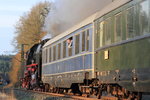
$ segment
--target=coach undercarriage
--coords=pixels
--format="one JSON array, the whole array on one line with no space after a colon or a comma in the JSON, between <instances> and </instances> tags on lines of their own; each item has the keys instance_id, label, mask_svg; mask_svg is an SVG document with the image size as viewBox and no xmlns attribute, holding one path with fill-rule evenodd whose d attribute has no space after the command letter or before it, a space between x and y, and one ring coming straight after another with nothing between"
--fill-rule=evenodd
<instances>
[{"instance_id":1,"label":"coach undercarriage","mask_svg":"<svg viewBox=\"0 0 150 100\"><path fill-rule=\"evenodd\" d=\"M76 95L90 97L95 97L99 99L108 97L110 98L114 98L118 100L142 100L142 93L140 92L131 92L120 86L121 85L116 84L112 83L114 84L100 83L102 82L97 79L87 80L85 78L83 83L73 83L70 88L66 88L56 87L46 86L45 90L48 92L57 93L69 94L73 93L71 94Z\"/></svg>"}]
</instances>

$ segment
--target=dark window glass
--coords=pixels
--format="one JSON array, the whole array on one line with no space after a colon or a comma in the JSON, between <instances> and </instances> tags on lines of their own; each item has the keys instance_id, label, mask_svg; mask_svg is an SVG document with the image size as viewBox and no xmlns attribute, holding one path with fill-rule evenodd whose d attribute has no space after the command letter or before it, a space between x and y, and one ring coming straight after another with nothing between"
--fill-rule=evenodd
<instances>
[{"instance_id":1,"label":"dark window glass","mask_svg":"<svg viewBox=\"0 0 150 100\"><path fill-rule=\"evenodd\" d=\"M140 27L140 30L141 34L148 34L149 32L148 33L149 29L148 25L149 19L149 0L147 0L143 1L141 4L140 2L139 8L140 14L139 18L140 22L139 20Z\"/></svg>"},{"instance_id":2,"label":"dark window glass","mask_svg":"<svg viewBox=\"0 0 150 100\"><path fill-rule=\"evenodd\" d=\"M127 31L127 39L134 38L136 35L134 29L134 23L135 25L134 16L134 7L130 7L132 8L127 9L126 14L126 25L127 29L126 27Z\"/></svg>"},{"instance_id":3,"label":"dark window glass","mask_svg":"<svg viewBox=\"0 0 150 100\"><path fill-rule=\"evenodd\" d=\"M111 43L111 35L112 29L111 31L112 27L111 18L107 18L109 19L106 19L105 24L105 43L104 41L105 45L110 45Z\"/></svg>"},{"instance_id":4,"label":"dark window glass","mask_svg":"<svg viewBox=\"0 0 150 100\"><path fill-rule=\"evenodd\" d=\"M64 41L63 44L63 58L67 57L66 56L66 41Z\"/></svg>"},{"instance_id":5,"label":"dark window glass","mask_svg":"<svg viewBox=\"0 0 150 100\"><path fill-rule=\"evenodd\" d=\"M46 48L45 51L44 55L45 57L44 61L46 64Z\"/></svg>"},{"instance_id":6,"label":"dark window glass","mask_svg":"<svg viewBox=\"0 0 150 100\"><path fill-rule=\"evenodd\" d=\"M58 59L62 58L61 57L61 44L59 42L58 47Z\"/></svg>"},{"instance_id":7,"label":"dark window glass","mask_svg":"<svg viewBox=\"0 0 150 100\"><path fill-rule=\"evenodd\" d=\"M80 44L79 46L80 40L80 34L78 34L77 36L76 34L75 46L75 54L78 54L79 52L79 48Z\"/></svg>"},{"instance_id":8,"label":"dark window glass","mask_svg":"<svg viewBox=\"0 0 150 100\"><path fill-rule=\"evenodd\" d=\"M104 24L105 24L103 20L102 22L100 22L99 30L100 36L100 42L99 40L100 44L99 42L101 48L104 44L104 28L105 30Z\"/></svg>"},{"instance_id":9,"label":"dark window glass","mask_svg":"<svg viewBox=\"0 0 150 100\"><path fill-rule=\"evenodd\" d=\"M82 51L85 51L85 31L83 31L82 34Z\"/></svg>"},{"instance_id":10,"label":"dark window glass","mask_svg":"<svg viewBox=\"0 0 150 100\"><path fill-rule=\"evenodd\" d=\"M89 34L92 34L92 29L88 29L87 31L86 38L86 50L89 51L89 43L90 39Z\"/></svg>"},{"instance_id":11,"label":"dark window glass","mask_svg":"<svg viewBox=\"0 0 150 100\"><path fill-rule=\"evenodd\" d=\"M116 15L115 18L115 42L120 42L122 39L122 13L120 13Z\"/></svg>"},{"instance_id":12,"label":"dark window glass","mask_svg":"<svg viewBox=\"0 0 150 100\"><path fill-rule=\"evenodd\" d=\"M48 61L48 50L47 48L45 53L46 61L45 63L49 62Z\"/></svg>"},{"instance_id":13,"label":"dark window glass","mask_svg":"<svg viewBox=\"0 0 150 100\"><path fill-rule=\"evenodd\" d=\"M49 62L51 62L51 48L49 48Z\"/></svg>"},{"instance_id":14,"label":"dark window glass","mask_svg":"<svg viewBox=\"0 0 150 100\"><path fill-rule=\"evenodd\" d=\"M54 46L53 49L53 61L57 60L56 59L56 46Z\"/></svg>"},{"instance_id":15,"label":"dark window glass","mask_svg":"<svg viewBox=\"0 0 150 100\"><path fill-rule=\"evenodd\" d=\"M67 43L68 51L68 56L72 56L72 52L73 44L73 37L71 37L67 39Z\"/></svg>"},{"instance_id":16,"label":"dark window glass","mask_svg":"<svg viewBox=\"0 0 150 100\"><path fill-rule=\"evenodd\" d=\"M68 56L72 56L72 47L71 47L69 48L68 49Z\"/></svg>"},{"instance_id":17,"label":"dark window glass","mask_svg":"<svg viewBox=\"0 0 150 100\"><path fill-rule=\"evenodd\" d=\"M97 22L95 23L95 27L96 31L95 29L96 36L95 34L96 44L96 48L99 48L100 46L100 31L99 33L100 29L99 25L100 26L99 24L101 23ZM89 33L89 30L88 31Z\"/></svg>"},{"instance_id":18,"label":"dark window glass","mask_svg":"<svg viewBox=\"0 0 150 100\"><path fill-rule=\"evenodd\" d=\"M45 57L44 54L45 56L45 50L43 48L42 55L42 62L45 63L44 61Z\"/></svg>"}]
</instances>

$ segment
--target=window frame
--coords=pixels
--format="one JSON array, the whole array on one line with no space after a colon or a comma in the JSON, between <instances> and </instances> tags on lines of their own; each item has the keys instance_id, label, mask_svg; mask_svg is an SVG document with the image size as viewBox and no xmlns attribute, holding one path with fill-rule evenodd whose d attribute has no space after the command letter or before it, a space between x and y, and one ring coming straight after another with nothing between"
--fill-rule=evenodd
<instances>
[{"instance_id":1,"label":"window frame","mask_svg":"<svg viewBox=\"0 0 150 100\"><path fill-rule=\"evenodd\" d=\"M48 63L48 48L46 48L45 53L45 63Z\"/></svg>"},{"instance_id":2,"label":"window frame","mask_svg":"<svg viewBox=\"0 0 150 100\"><path fill-rule=\"evenodd\" d=\"M67 56L67 48L66 50L67 46L66 40L65 40L61 43L63 44L62 48L63 47L62 51L63 51L62 55L63 53L62 58L66 58ZM65 43L65 48L64 46ZM65 49L65 53L64 51Z\"/></svg>"},{"instance_id":3,"label":"window frame","mask_svg":"<svg viewBox=\"0 0 150 100\"><path fill-rule=\"evenodd\" d=\"M72 38L72 44L70 48L69 45L67 41L66 39L66 44L67 53L67 57L69 57L73 56L73 48L74 42L73 43L74 39L74 38L75 37L71 36L68 38L67 39ZM71 49L71 53L70 51ZM71 55L70 56L70 54L71 54Z\"/></svg>"},{"instance_id":4,"label":"window frame","mask_svg":"<svg viewBox=\"0 0 150 100\"><path fill-rule=\"evenodd\" d=\"M45 47L42 51L42 63L45 64Z\"/></svg>"},{"instance_id":5,"label":"window frame","mask_svg":"<svg viewBox=\"0 0 150 100\"><path fill-rule=\"evenodd\" d=\"M122 37L123 33L122 26L123 22L122 24L123 16L123 12L121 11L117 13L113 16L115 17L114 20L114 42L117 43L122 41L123 39L122 40L123 35ZM116 38L118 34L117 32L117 28L116 24L117 26L116 22L116 18L119 14L121 18L120 20L122 21L119 21L121 25L120 28L121 33L120 34L120 39L118 39Z\"/></svg>"},{"instance_id":6,"label":"window frame","mask_svg":"<svg viewBox=\"0 0 150 100\"><path fill-rule=\"evenodd\" d=\"M86 44L86 51L90 51L90 42L91 38L90 40L90 34L92 34L93 31L91 26L90 28L86 29L86 40L85 38ZM91 32L92 33L90 33L90 32ZM94 33L93 32L93 34L94 34Z\"/></svg>"},{"instance_id":7,"label":"window frame","mask_svg":"<svg viewBox=\"0 0 150 100\"><path fill-rule=\"evenodd\" d=\"M133 8L134 12L133 18L134 18L136 8L135 10L135 6L130 6L132 7L128 7L125 12L126 16L125 15L126 19L125 17L126 24L125 28L126 26L126 40L131 39L135 37L136 37L136 35L131 37L130 38L128 31L129 33L128 28L128 22L127 24L128 20L127 12L130 13L128 12L131 8L132 10ZM133 29L133 33L131 34L135 34L135 20L133 19L133 27L132 25Z\"/></svg>"},{"instance_id":8,"label":"window frame","mask_svg":"<svg viewBox=\"0 0 150 100\"><path fill-rule=\"evenodd\" d=\"M58 43L57 46L57 60L60 60L61 58L61 43Z\"/></svg>"},{"instance_id":9,"label":"window frame","mask_svg":"<svg viewBox=\"0 0 150 100\"><path fill-rule=\"evenodd\" d=\"M81 39L80 38L81 36L80 35L82 34L78 33L76 34L75 35L75 55L80 54L80 43ZM77 47L76 49L77 44L76 40L77 42L77 36L79 36L79 38L78 42L79 40L78 45L79 49L78 47L78 52L76 52Z\"/></svg>"},{"instance_id":10,"label":"window frame","mask_svg":"<svg viewBox=\"0 0 150 100\"><path fill-rule=\"evenodd\" d=\"M146 33L142 32L143 28L141 23L141 19L140 21L141 18L140 13L139 11L139 26L140 30L139 28L140 31L139 36L147 35L150 31L150 27L149 29L150 25L150 20L149 22L150 16L150 10L149 12L150 8L150 1L148 0L142 0L142 1L138 3L138 10L140 5L141 4L145 2L148 2L148 18L149 16L148 21L149 21L148 24L148 31L147 29L148 33Z\"/></svg>"},{"instance_id":11,"label":"window frame","mask_svg":"<svg viewBox=\"0 0 150 100\"><path fill-rule=\"evenodd\" d=\"M103 20L99 22L99 37L100 39L99 39L100 41L99 41L99 47L101 48L102 47L104 46L104 42L103 42L105 38L104 38L104 25L105 25L105 23L104 20ZM101 29L101 24L103 25L102 29ZM101 32L103 32L101 33ZM103 33L103 34L102 34Z\"/></svg>"},{"instance_id":12,"label":"window frame","mask_svg":"<svg viewBox=\"0 0 150 100\"><path fill-rule=\"evenodd\" d=\"M49 48L49 62L53 61L52 60L51 53L52 55L51 51L52 53L51 48L50 46Z\"/></svg>"},{"instance_id":13,"label":"window frame","mask_svg":"<svg viewBox=\"0 0 150 100\"><path fill-rule=\"evenodd\" d=\"M111 33L112 31L111 32L112 28L112 17L109 17L103 21L105 21L104 24L105 22L104 26L105 30L104 32L104 36L105 40L104 38L105 43L104 41L104 46L111 45L112 43ZM109 42L110 41L109 43L107 39L108 36L109 34L109 40L110 38ZM107 44L107 42L108 42L108 43Z\"/></svg>"},{"instance_id":14,"label":"window frame","mask_svg":"<svg viewBox=\"0 0 150 100\"><path fill-rule=\"evenodd\" d=\"M86 50L86 32L87 34L86 29L82 31L81 32L81 44L82 42L81 48L81 52L85 52ZM84 38L83 36L84 33ZM84 50L83 48L84 46ZM84 44L83 45L83 43L84 43Z\"/></svg>"}]
</instances>

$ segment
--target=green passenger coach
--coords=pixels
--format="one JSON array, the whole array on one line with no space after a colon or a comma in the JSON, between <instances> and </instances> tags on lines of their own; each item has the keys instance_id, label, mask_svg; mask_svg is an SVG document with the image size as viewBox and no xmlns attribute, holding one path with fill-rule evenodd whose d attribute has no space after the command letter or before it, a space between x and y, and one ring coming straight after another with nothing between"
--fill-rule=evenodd
<instances>
[{"instance_id":1,"label":"green passenger coach","mask_svg":"<svg viewBox=\"0 0 150 100\"><path fill-rule=\"evenodd\" d=\"M126 4L114 10L95 20L95 53L95 71L97 71L97 75L99 79L105 83L117 83L122 86L129 90L134 91L146 92L150 91L150 59L150 37L149 39L150 33L150 1L148 0L133 0L133 1Z\"/></svg>"}]
</instances>

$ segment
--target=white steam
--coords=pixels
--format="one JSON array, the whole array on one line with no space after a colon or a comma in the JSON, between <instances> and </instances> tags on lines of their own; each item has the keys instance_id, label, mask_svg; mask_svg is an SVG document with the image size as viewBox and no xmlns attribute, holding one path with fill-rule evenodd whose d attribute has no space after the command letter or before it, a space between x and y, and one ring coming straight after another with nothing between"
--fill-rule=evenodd
<instances>
[{"instance_id":1,"label":"white steam","mask_svg":"<svg viewBox=\"0 0 150 100\"><path fill-rule=\"evenodd\" d=\"M69 28L73 26L86 18L91 15L100 10L113 1L111 0L56 0L54 4L52 5L52 9L49 14L45 21L45 30L49 33L50 33L52 37L57 35L63 32Z\"/></svg>"}]
</instances>

